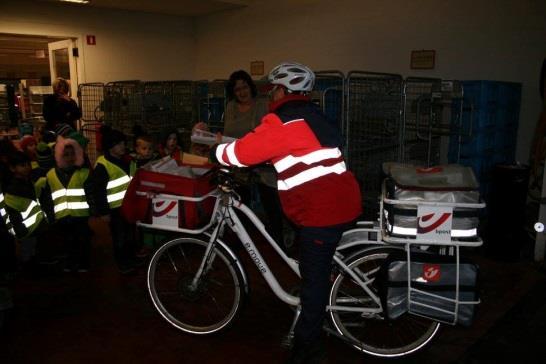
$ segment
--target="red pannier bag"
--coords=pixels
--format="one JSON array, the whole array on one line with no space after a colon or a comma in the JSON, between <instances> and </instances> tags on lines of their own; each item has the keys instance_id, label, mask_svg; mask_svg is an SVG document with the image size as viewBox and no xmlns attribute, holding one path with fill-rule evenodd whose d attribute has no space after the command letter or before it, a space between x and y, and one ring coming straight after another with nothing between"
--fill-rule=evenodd
<instances>
[{"instance_id":1,"label":"red pannier bag","mask_svg":"<svg viewBox=\"0 0 546 364\"><path fill-rule=\"evenodd\" d=\"M212 173L207 173L199 177L192 178L155 172L143 169L139 169L133 178L128 188L121 207L121 211L126 220L131 223L135 223L139 221L152 224L152 215L153 211L152 200L144 196L136 194L138 192L151 192L157 194L166 194L189 197L201 197L209 193L216 187L211 181ZM215 203L215 198L208 198L200 202L182 201L178 200L178 227L188 229L195 229L205 225L210 219Z\"/></svg>"}]
</instances>

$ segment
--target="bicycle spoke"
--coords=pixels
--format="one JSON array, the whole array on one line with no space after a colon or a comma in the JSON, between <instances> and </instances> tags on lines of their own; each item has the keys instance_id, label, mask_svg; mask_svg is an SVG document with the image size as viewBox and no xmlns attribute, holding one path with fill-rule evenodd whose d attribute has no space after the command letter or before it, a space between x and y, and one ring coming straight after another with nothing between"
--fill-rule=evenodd
<instances>
[{"instance_id":1,"label":"bicycle spoke","mask_svg":"<svg viewBox=\"0 0 546 364\"><path fill-rule=\"evenodd\" d=\"M437 323L413 315L407 314L395 320L382 319L386 313L375 313L368 316L364 313L345 312L333 310L330 315L340 333L352 339L360 344L354 344L357 348L371 354L381 356L390 356L403 355L417 348L432 337L436 333ZM372 294L368 294L350 275L345 274L335 281L332 290L331 302L348 307L381 308L373 299L378 296L377 277L384 261L390 252L398 251L399 249L386 247L372 249L355 258L348 263L348 267L361 279L366 283Z\"/></svg>"},{"instance_id":2,"label":"bicycle spoke","mask_svg":"<svg viewBox=\"0 0 546 364\"><path fill-rule=\"evenodd\" d=\"M174 261L169 252L167 252L168 259L169 259L171 264L174 269L174 271L178 273L178 270Z\"/></svg>"},{"instance_id":3,"label":"bicycle spoke","mask_svg":"<svg viewBox=\"0 0 546 364\"><path fill-rule=\"evenodd\" d=\"M148 273L148 286L156 308L162 313L162 317L178 328L187 332L205 334L214 332L221 329L231 322L240 307L240 298L241 286L236 264L218 248L212 246L211 255L194 287L192 283L203 262L209 243L198 239L180 238L166 243L152 259Z\"/></svg>"}]
</instances>

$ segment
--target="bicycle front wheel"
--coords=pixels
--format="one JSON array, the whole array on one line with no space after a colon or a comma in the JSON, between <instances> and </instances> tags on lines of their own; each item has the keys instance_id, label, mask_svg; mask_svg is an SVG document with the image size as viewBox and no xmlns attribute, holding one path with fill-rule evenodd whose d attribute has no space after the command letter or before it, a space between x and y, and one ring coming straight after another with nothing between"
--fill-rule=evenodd
<instances>
[{"instance_id":1,"label":"bicycle front wheel","mask_svg":"<svg viewBox=\"0 0 546 364\"><path fill-rule=\"evenodd\" d=\"M364 314L360 312L353 312L333 310L329 313L333 324L338 332L345 337L349 338L355 348L371 355L382 357L398 357L410 354L424 347L437 334L440 324L432 320L408 314L407 313L395 320L387 320L384 312L377 314ZM376 277L379 269L389 254L400 249L393 247L374 247L356 254L348 260L348 267L360 277L367 277L372 283L368 286L376 297L380 297L378 283ZM330 295L330 305L348 306L358 308L366 307L371 308L379 307L372 298L346 272L337 276L333 284Z\"/></svg>"},{"instance_id":2,"label":"bicycle front wheel","mask_svg":"<svg viewBox=\"0 0 546 364\"><path fill-rule=\"evenodd\" d=\"M183 331L194 334L210 334L218 331L228 326L235 317L241 306L244 293L242 276L235 261L222 246L216 245L204 267L203 272L197 280L194 279L203 261L209 243L195 238L180 238L168 242L159 248L153 256L150 262L147 275L147 282L149 293L154 305L164 319L177 328Z\"/></svg>"}]
</instances>

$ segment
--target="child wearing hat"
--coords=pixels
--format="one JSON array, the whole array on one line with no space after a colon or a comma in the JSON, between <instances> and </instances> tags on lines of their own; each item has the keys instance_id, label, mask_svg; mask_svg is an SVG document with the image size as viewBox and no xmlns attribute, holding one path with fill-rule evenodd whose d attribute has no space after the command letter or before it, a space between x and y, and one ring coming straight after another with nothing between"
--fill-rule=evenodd
<instances>
[{"instance_id":1,"label":"child wearing hat","mask_svg":"<svg viewBox=\"0 0 546 364\"><path fill-rule=\"evenodd\" d=\"M36 251L40 249L43 233L47 225L47 220L44 211L48 211L51 206L43 199L41 187L39 188L31 181L31 169L30 160L28 156L22 152L18 151L9 156L9 165L11 177L4 192L5 204L5 209L10 220L14 232L16 236L21 242L21 259L24 265L32 265L36 255Z\"/></svg>"},{"instance_id":2,"label":"child wearing hat","mask_svg":"<svg viewBox=\"0 0 546 364\"><path fill-rule=\"evenodd\" d=\"M88 184L89 193L91 197L89 201L91 214L100 218L109 224L114 248L114 257L120 273L125 274L133 272L138 264L135 257L134 226L125 221L120 211L122 201L130 181L136 170L136 163L127 159L125 145L126 138L123 133L104 125L101 129L102 137L103 155L98 158Z\"/></svg>"},{"instance_id":3,"label":"child wearing hat","mask_svg":"<svg viewBox=\"0 0 546 364\"><path fill-rule=\"evenodd\" d=\"M64 272L87 272L89 267L90 243L90 230L88 226L89 208L85 188L89 175L89 170L84 164L84 155L82 147L75 139L58 137L55 147L55 155L56 167L47 171L45 188L43 192L44 197L53 208L51 219L63 234L65 242L66 259L64 268Z\"/></svg>"},{"instance_id":4,"label":"child wearing hat","mask_svg":"<svg viewBox=\"0 0 546 364\"><path fill-rule=\"evenodd\" d=\"M37 145L36 140L33 135L24 135L19 142L19 146L21 150L24 153L28 156L31 162L31 166L33 170L38 167L38 164L36 158L36 149Z\"/></svg>"}]
</instances>

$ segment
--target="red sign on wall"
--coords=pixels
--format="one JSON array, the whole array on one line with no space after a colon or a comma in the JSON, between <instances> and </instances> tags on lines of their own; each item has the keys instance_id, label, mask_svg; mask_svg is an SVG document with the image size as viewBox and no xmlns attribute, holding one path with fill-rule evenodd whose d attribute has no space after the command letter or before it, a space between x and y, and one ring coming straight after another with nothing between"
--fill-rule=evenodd
<instances>
[{"instance_id":1,"label":"red sign on wall","mask_svg":"<svg viewBox=\"0 0 546 364\"><path fill-rule=\"evenodd\" d=\"M94 35L88 35L86 36L87 44L88 45L96 45L96 39Z\"/></svg>"}]
</instances>

